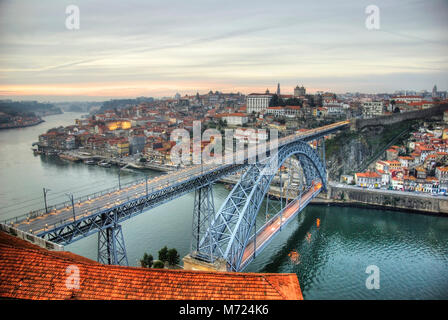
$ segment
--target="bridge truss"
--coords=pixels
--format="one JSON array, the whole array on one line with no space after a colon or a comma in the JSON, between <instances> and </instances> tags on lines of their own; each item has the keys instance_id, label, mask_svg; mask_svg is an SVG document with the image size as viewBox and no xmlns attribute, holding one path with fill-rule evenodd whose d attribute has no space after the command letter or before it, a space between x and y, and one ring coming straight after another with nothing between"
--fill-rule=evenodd
<instances>
[{"instance_id":1,"label":"bridge truss","mask_svg":"<svg viewBox=\"0 0 448 320\"><path fill-rule=\"evenodd\" d=\"M227 262L230 271L240 271L243 255L249 240L256 229L256 219L261 205L278 170L288 158L295 156L300 163L307 189L311 187L313 182L320 181L325 189L326 185L326 169L324 163L324 148L323 139L321 139L316 152L307 142L299 141L282 146L277 153L262 161L249 165L218 211L215 213L213 202L211 198L212 192L212 185L206 185L196 191L193 221L193 231L192 256L198 259L212 263L218 258L224 258ZM283 212L283 205L279 212Z\"/></svg>"}]
</instances>

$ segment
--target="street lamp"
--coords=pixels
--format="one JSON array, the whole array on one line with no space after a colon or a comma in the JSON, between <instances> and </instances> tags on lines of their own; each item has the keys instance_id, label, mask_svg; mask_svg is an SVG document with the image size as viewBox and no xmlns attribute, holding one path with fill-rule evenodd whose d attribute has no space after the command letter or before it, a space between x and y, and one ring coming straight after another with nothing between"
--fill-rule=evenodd
<instances>
[{"instance_id":1,"label":"street lamp","mask_svg":"<svg viewBox=\"0 0 448 320\"><path fill-rule=\"evenodd\" d=\"M73 218L75 222L75 214L74 201L73 194L66 193L67 197L68 196L72 203L72 206Z\"/></svg>"},{"instance_id":2,"label":"street lamp","mask_svg":"<svg viewBox=\"0 0 448 320\"><path fill-rule=\"evenodd\" d=\"M119 167L118 175L119 189L120 191L121 189L121 183L120 179L121 167Z\"/></svg>"},{"instance_id":3,"label":"street lamp","mask_svg":"<svg viewBox=\"0 0 448 320\"><path fill-rule=\"evenodd\" d=\"M52 191L49 189L43 188L44 201L45 205L45 212L48 213L48 209L47 205L46 196L48 191Z\"/></svg>"},{"instance_id":4,"label":"street lamp","mask_svg":"<svg viewBox=\"0 0 448 320\"><path fill-rule=\"evenodd\" d=\"M146 188L146 196L148 196L148 176L149 175L145 174L145 178Z\"/></svg>"}]
</instances>

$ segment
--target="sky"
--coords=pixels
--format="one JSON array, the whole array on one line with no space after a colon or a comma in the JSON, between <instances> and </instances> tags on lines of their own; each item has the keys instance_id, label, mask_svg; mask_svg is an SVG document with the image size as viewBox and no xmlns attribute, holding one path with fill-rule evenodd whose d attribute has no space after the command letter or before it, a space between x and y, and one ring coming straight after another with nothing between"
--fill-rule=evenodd
<instances>
[{"instance_id":1,"label":"sky","mask_svg":"<svg viewBox=\"0 0 448 320\"><path fill-rule=\"evenodd\" d=\"M160 97L216 91L245 93L275 91L279 82L283 94L291 94L295 85L304 85L311 94L317 91L378 93L406 89L431 91L436 83L439 90L448 90L448 0L328 0L256 1L174 0L0 0L0 98L49 101L89 101L144 96ZM65 12L68 5L76 5L79 9L79 29L68 29L65 21L73 16ZM374 4L379 10L379 29L368 29L365 22L372 17L372 12L365 9Z\"/></svg>"}]
</instances>

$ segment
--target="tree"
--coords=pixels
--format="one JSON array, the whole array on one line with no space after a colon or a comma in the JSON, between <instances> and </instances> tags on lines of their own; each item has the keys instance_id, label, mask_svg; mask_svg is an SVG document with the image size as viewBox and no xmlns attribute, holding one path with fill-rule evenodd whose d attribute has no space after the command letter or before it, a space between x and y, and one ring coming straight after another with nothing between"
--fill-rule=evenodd
<instances>
[{"instance_id":1,"label":"tree","mask_svg":"<svg viewBox=\"0 0 448 320\"><path fill-rule=\"evenodd\" d=\"M400 113L400 110L398 106L397 106L393 109L393 113Z\"/></svg>"},{"instance_id":2,"label":"tree","mask_svg":"<svg viewBox=\"0 0 448 320\"><path fill-rule=\"evenodd\" d=\"M391 106L392 104L392 109L393 109L396 103L396 102L393 98L390 102Z\"/></svg>"},{"instance_id":3,"label":"tree","mask_svg":"<svg viewBox=\"0 0 448 320\"><path fill-rule=\"evenodd\" d=\"M168 260L168 250L167 246L164 246L158 253L159 260L163 262L169 261Z\"/></svg>"},{"instance_id":4,"label":"tree","mask_svg":"<svg viewBox=\"0 0 448 320\"><path fill-rule=\"evenodd\" d=\"M291 106L302 106L302 103L300 99L296 98L290 98L285 101L285 102L286 105Z\"/></svg>"},{"instance_id":5,"label":"tree","mask_svg":"<svg viewBox=\"0 0 448 320\"><path fill-rule=\"evenodd\" d=\"M170 265L175 266L173 265L178 265L180 261L180 257L176 249L174 247L167 252L167 260L169 264Z\"/></svg>"},{"instance_id":6,"label":"tree","mask_svg":"<svg viewBox=\"0 0 448 320\"><path fill-rule=\"evenodd\" d=\"M141 267L147 268L151 268L153 264L153 256L149 254L149 255L145 252L143 257L140 261Z\"/></svg>"},{"instance_id":7,"label":"tree","mask_svg":"<svg viewBox=\"0 0 448 320\"><path fill-rule=\"evenodd\" d=\"M163 262L159 260L158 260L154 262L153 267L154 268L161 268L163 269L165 267L164 262Z\"/></svg>"},{"instance_id":8,"label":"tree","mask_svg":"<svg viewBox=\"0 0 448 320\"><path fill-rule=\"evenodd\" d=\"M271 98L271 99L269 103L269 107L284 106L286 105L282 98L277 95L278 94L274 94Z\"/></svg>"}]
</instances>

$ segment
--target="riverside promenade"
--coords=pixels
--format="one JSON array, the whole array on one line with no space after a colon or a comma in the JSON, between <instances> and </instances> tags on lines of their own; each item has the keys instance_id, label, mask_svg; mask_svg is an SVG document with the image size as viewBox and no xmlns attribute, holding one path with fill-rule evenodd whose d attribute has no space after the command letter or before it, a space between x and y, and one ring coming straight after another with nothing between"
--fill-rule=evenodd
<instances>
[{"instance_id":1,"label":"riverside promenade","mask_svg":"<svg viewBox=\"0 0 448 320\"><path fill-rule=\"evenodd\" d=\"M320 204L344 206L356 206L387 209L392 210L409 211L446 216L448 217L448 196L427 194L423 193L378 189L363 188L335 182L328 182L328 190L326 194L322 194L318 197L312 200L310 204Z\"/></svg>"}]
</instances>

